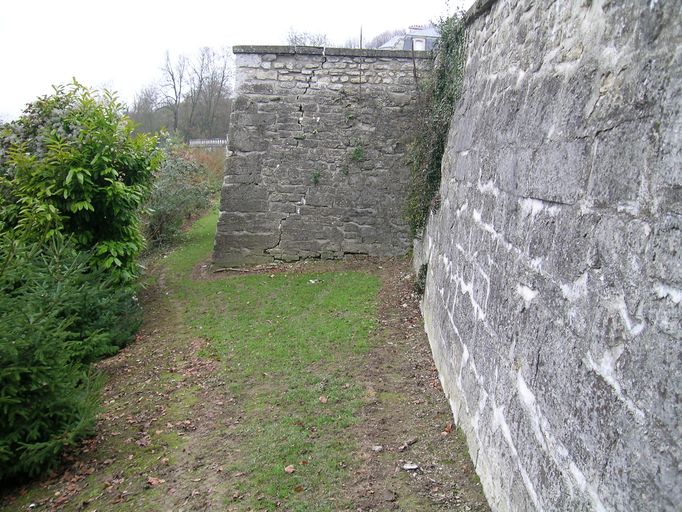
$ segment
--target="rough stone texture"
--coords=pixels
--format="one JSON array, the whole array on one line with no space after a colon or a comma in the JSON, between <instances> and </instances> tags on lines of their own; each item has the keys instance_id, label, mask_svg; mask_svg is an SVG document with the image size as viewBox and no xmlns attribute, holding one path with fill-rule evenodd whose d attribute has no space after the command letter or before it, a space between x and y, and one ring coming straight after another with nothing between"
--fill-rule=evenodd
<instances>
[{"instance_id":1,"label":"rough stone texture","mask_svg":"<svg viewBox=\"0 0 682 512\"><path fill-rule=\"evenodd\" d=\"M382 256L405 254L411 246L403 213L409 177L404 155L407 143L410 139L416 92L415 80L431 62L423 52L387 51L302 47L235 47L237 72L236 96L232 109L228 147L231 153L227 160L214 255L214 265L225 266L304 258L338 258L350 253Z\"/></svg>"},{"instance_id":2,"label":"rough stone texture","mask_svg":"<svg viewBox=\"0 0 682 512\"><path fill-rule=\"evenodd\" d=\"M415 248L418 263L429 262L423 307L426 326L443 386L462 429L493 510L682 510L681 347L682 266L681 262L682 192L681 154L682 3L675 0L642 2L502 0L485 6L470 23L463 97L454 116L444 160L440 210L431 216L425 237Z\"/></svg>"}]
</instances>

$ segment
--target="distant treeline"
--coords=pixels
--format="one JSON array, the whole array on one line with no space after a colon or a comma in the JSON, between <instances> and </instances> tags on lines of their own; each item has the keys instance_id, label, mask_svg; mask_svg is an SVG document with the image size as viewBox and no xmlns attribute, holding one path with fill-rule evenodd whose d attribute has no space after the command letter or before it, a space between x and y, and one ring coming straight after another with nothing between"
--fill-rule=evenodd
<instances>
[{"instance_id":1,"label":"distant treeline","mask_svg":"<svg viewBox=\"0 0 682 512\"><path fill-rule=\"evenodd\" d=\"M128 111L128 115L138 124L138 131L153 132L163 129L170 131L186 141L192 138L224 138L227 131L230 107L230 98L233 67L231 63L231 52L229 48L215 49L204 47L193 56L181 55L174 59L167 51L159 80L139 91Z\"/></svg>"},{"instance_id":2,"label":"distant treeline","mask_svg":"<svg viewBox=\"0 0 682 512\"><path fill-rule=\"evenodd\" d=\"M186 141L198 138L224 138L228 130L233 73L232 51L227 47L219 49L204 47L193 56L181 55L174 58L167 52L158 80L139 91L127 113L137 124L137 130L141 132L154 132L164 129ZM325 34L296 31L290 28L286 43L290 45L333 46ZM362 43L362 48L377 48L394 36L406 34L404 29L386 31ZM351 48L361 47L360 37L350 38L341 46Z\"/></svg>"}]
</instances>

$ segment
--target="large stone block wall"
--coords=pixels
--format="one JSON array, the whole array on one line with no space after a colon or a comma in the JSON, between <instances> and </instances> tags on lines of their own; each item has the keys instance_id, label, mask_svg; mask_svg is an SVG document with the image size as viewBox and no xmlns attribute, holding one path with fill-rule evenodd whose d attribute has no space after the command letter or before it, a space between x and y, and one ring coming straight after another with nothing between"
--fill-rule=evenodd
<instances>
[{"instance_id":1,"label":"large stone block wall","mask_svg":"<svg viewBox=\"0 0 682 512\"><path fill-rule=\"evenodd\" d=\"M499 0L478 3L471 12L462 98L453 119L442 169L441 208L431 216L425 237L416 247L417 263L429 263L423 308L426 327L443 385L456 419L465 432L482 483L493 510L598 511L682 510L682 345L682 159L680 153L682 137L682 2L671 0L644 2Z\"/></svg>"},{"instance_id":2,"label":"large stone block wall","mask_svg":"<svg viewBox=\"0 0 682 512\"><path fill-rule=\"evenodd\" d=\"M235 47L237 82L231 117L226 169L214 255L214 265L225 266L304 258L338 258L347 254L390 255L405 254L412 245L403 213L410 174L405 161L405 148L412 136L417 79L431 63L426 52L383 51L301 47L244 47Z\"/></svg>"}]
</instances>

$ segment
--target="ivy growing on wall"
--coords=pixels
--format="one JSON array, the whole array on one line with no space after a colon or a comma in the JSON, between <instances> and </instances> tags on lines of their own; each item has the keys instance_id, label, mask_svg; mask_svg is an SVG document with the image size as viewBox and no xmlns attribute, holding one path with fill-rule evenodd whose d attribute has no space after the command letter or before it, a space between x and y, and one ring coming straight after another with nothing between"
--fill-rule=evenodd
<instances>
[{"instance_id":1,"label":"ivy growing on wall","mask_svg":"<svg viewBox=\"0 0 682 512\"><path fill-rule=\"evenodd\" d=\"M441 163L447 139L449 125L461 90L463 70L465 42L465 28L462 14L457 14L440 22L441 38L437 47L432 72L420 84L417 113L415 123L417 135L408 152L409 163L411 170L411 181L406 214L413 236L419 237L426 224L430 210L437 207L437 193L440 187L441 173Z\"/></svg>"}]
</instances>

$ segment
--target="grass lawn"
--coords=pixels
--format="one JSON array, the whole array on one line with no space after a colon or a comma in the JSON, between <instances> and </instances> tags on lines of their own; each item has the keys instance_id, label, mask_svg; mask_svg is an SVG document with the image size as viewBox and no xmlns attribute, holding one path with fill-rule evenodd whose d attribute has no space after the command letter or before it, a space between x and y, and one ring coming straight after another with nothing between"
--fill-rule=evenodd
<instances>
[{"instance_id":1,"label":"grass lawn","mask_svg":"<svg viewBox=\"0 0 682 512\"><path fill-rule=\"evenodd\" d=\"M355 383L350 369L369 349L376 329L378 277L361 272L282 273L247 275L228 279L198 280L192 278L192 269L211 251L216 218L209 215L195 224L188 244L167 258L167 282L170 293L183 298L183 319L193 334L208 341L204 354L219 361L227 383L247 413L236 433L242 440L242 457L228 465L231 472L243 475L237 487L244 508L256 507L274 509L279 502L292 510L334 510L339 506L337 490L349 464L348 455L358 447L347 428L358 422L358 413L363 404L363 388ZM284 471L287 466L294 466L294 473Z\"/></svg>"},{"instance_id":2,"label":"grass lawn","mask_svg":"<svg viewBox=\"0 0 682 512\"><path fill-rule=\"evenodd\" d=\"M300 263L256 271L212 274L205 267L212 249L217 216L216 211L196 221L178 249L165 256L159 254L150 265L142 300L146 319L135 343L98 365L105 379L96 436L67 454L62 470L0 496L0 511L103 511L278 510L297 511L376 510L449 510L486 511L487 507L460 432L451 429L451 412L437 381L411 285L412 278L406 262ZM401 466L410 461L419 462L419 471L407 472Z\"/></svg>"}]
</instances>

